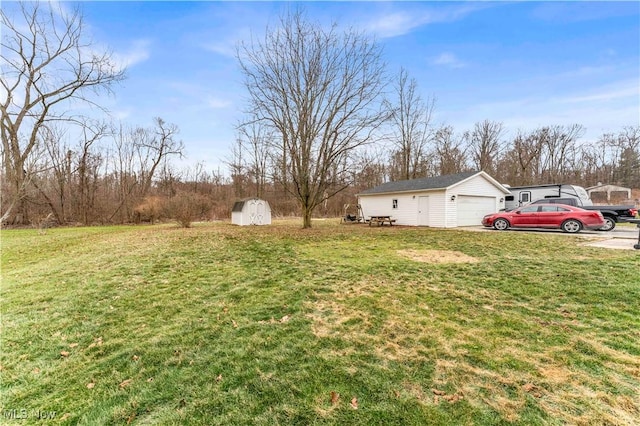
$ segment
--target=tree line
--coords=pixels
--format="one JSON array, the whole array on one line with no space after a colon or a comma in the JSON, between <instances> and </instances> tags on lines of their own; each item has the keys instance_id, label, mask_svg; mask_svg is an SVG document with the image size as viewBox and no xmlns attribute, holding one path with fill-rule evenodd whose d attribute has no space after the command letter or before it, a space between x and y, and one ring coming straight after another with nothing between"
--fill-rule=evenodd
<instances>
[{"instance_id":1,"label":"tree line","mask_svg":"<svg viewBox=\"0 0 640 426\"><path fill-rule=\"evenodd\" d=\"M187 227L194 219L227 219L235 199L253 196L268 199L275 215L302 215L303 227L309 227L313 216L342 216L345 204L353 204L358 191L389 181L481 170L510 185L568 182L585 186L605 182L640 188L640 126L629 126L591 141L582 140L586 129L581 125L550 125L531 130L506 129L501 122L486 120L475 124L470 130L435 124L436 99L421 97L417 82L402 68L396 75L388 75L380 46L363 32L320 26L299 10L283 15L277 27L267 29L264 36L238 45L237 57L248 94L245 116L236 124L237 136L225 161L227 170L206 170L202 164L179 168L176 161L184 156L184 144L179 138L179 127L158 117L146 126L126 124L108 119L98 120L79 115L70 105L87 104L100 109L91 93L112 92L113 86L126 77L126 69L116 63L110 54L97 52L86 38L81 10L63 11L58 4L19 3L19 12L11 17L2 9L1 98L2 174L1 212L3 224L104 224L175 219Z\"/></svg>"}]
</instances>

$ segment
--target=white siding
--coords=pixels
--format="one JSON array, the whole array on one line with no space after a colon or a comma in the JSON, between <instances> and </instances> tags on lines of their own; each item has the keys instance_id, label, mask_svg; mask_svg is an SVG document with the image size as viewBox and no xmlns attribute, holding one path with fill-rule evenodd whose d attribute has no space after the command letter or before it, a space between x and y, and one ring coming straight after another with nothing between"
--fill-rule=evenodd
<instances>
[{"instance_id":1,"label":"white siding","mask_svg":"<svg viewBox=\"0 0 640 426\"><path fill-rule=\"evenodd\" d=\"M232 212L232 224L239 225L245 225L243 222L243 217L244 217L242 212Z\"/></svg>"},{"instance_id":2,"label":"white siding","mask_svg":"<svg viewBox=\"0 0 640 426\"><path fill-rule=\"evenodd\" d=\"M490 197L494 199L495 212L505 207L503 202L498 201L505 198L505 193L481 174L479 174L446 189L395 193L360 195L359 200L365 218L374 215L389 215L396 220L397 225L418 226L418 209L420 196L428 196L429 227L453 228L458 226L458 200L460 196L483 197ZM393 199L398 200L397 209L393 209ZM455 195L455 200L450 199Z\"/></svg>"},{"instance_id":3,"label":"white siding","mask_svg":"<svg viewBox=\"0 0 640 426\"><path fill-rule=\"evenodd\" d=\"M421 191L392 194L382 194L360 195L359 200L362 210L363 216L366 218L373 215L389 215L396 220L397 225L418 226L418 201L420 196L429 196L429 204L430 226L443 227L444 221L442 220L444 208L443 197L444 190L436 191ZM393 199L398 200L397 209L393 209Z\"/></svg>"},{"instance_id":4,"label":"white siding","mask_svg":"<svg viewBox=\"0 0 640 426\"><path fill-rule=\"evenodd\" d=\"M396 220L396 224L401 225L416 225L417 200L412 197L413 194L403 194L381 194L363 195L359 197L359 202L361 206L363 215L367 220L370 216L377 215L389 215ZM398 200L396 209L393 208L393 199Z\"/></svg>"},{"instance_id":5,"label":"white siding","mask_svg":"<svg viewBox=\"0 0 640 426\"><path fill-rule=\"evenodd\" d=\"M429 205L430 227L438 227L442 228L447 227L446 221L445 220L447 208L447 203L445 199L445 190L440 190L438 191L432 191L428 194L430 194Z\"/></svg>"}]
</instances>

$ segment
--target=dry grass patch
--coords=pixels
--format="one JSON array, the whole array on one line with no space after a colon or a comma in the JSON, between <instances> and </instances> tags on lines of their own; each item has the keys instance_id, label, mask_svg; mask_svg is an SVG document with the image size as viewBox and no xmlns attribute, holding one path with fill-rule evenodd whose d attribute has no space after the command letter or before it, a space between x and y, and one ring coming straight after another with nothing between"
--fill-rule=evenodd
<instances>
[{"instance_id":1,"label":"dry grass patch","mask_svg":"<svg viewBox=\"0 0 640 426\"><path fill-rule=\"evenodd\" d=\"M353 344L363 344L371 348L380 359L387 361L419 360L425 358L425 348L417 342L421 340L430 339L437 334L428 308L424 306L408 306L398 299L398 291L403 288L390 288L391 283L373 278L369 280L341 285L340 290L328 295L324 295L308 306L310 312L308 316L312 321L312 331L317 338L341 338ZM340 353L332 355L344 355L345 351Z\"/></svg>"},{"instance_id":2,"label":"dry grass patch","mask_svg":"<svg viewBox=\"0 0 640 426\"><path fill-rule=\"evenodd\" d=\"M398 250L397 253L401 256L417 262L441 264L454 263L476 263L480 261L478 259L457 251L441 250L409 250Z\"/></svg>"},{"instance_id":3,"label":"dry grass patch","mask_svg":"<svg viewBox=\"0 0 640 426\"><path fill-rule=\"evenodd\" d=\"M571 424L587 424L595 418L608 420L614 424L631 425L634 414L640 416L640 402L629 396L631 383L624 376L638 371L640 358L608 347L593 336L575 337L564 345L550 347L538 354L516 337L494 337L480 333L478 329L459 322L447 322L448 334L441 326L444 319L425 304L405 304L402 299L409 290L416 288L416 283L398 284L373 277L369 280L341 285L339 291L323 295L308 306L314 335L318 338L338 338L352 344L366 345L384 366L389 362L432 362L434 366L433 382L429 385L424 383L404 382L404 390L412 399L426 405L456 402L463 399L475 407L489 406L509 422L520 422L528 400L534 399L539 407L552 417ZM603 389L598 377L581 367L574 367L563 362L564 353L574 350L575 345L589 345L596 359L610 359L602 365L612 371L607 375L610 383L622 392L615 396ZM479 304L480 312L458 312L457 319L473 321L477 315L497 315L505 321L516 318L521 304L496 300L492 290L475 291L475 299ZM538 317L523 322L537 324L541 338L560 332L571 332L564 322L575 321L575 314L564 305L555 311L563 320L540 326ZM441 285L441 289L460 301L474 298L473 290ZM344 348L337 352L328 351L323 355L333 359L354 354L352 348ZM448 390L444 396L428 391L431 385L437 390ZM528 368L510 368L511 361ZM491 350L485 344L497 338ZM413 256L417 251L402 251ZM491 359L496 365L484 365ZM613 372L622 367L622 375ZM449 256L453 252L441 252ZM528 307L535 313L536 307Z\"/></svg>"}]
</instances>

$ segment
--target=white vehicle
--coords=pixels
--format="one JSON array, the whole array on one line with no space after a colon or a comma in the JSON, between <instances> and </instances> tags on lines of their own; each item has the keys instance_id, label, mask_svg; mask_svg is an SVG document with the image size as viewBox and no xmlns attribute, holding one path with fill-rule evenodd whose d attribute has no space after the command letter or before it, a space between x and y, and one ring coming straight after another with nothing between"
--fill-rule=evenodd
<instances>
[{"instance_id":1,"label":"white vehicle","mask_svg":"<svg viewBox=\"0 0 640 426\"><path fill-rule=\"evenodd\" d=\"M580 206L592 206L593 204L586 191L582 186L563 184L546 184L544 185L538 185L514 187L505 186L512 194L505 196L505 209L510 210L537 200L553 198L571 198L579 200L576 204Z\"/></svg>"}]
</instances>

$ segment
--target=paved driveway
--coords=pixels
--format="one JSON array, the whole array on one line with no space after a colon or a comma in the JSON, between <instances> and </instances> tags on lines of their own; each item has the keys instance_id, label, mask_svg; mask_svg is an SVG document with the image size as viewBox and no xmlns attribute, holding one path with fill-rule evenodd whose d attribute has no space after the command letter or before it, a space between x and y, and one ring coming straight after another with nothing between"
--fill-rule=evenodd
<instances>
[{"instance_id":1,"label":"paved driveway","mask_svg":"<svg viewBox=\"0 0 640 426\"><path fill-rule=\"evenodd\" d=\"M471 227L457 228L471 231L488 232L526 232L555 234L569 236L577 236L582 237L587 241L583 244L589 246L616 249L625 249L634 250L634 245L638 243L638 237L640 230L635 224L618 224L614 230L606 232L598 231L584 230L576 234L569 234L556 229L512 229L505 231L497 231L492 228L478 227Z\"/></svg>"},{"instance_id":2,"label":"paved driveway","mask_svg":"<svg viewBox=\"0 0 640 426\"><path fill-rule=\"evenodd\" d=\"M612 231L607 232L595 231L590 231L594 236L603 237L600 239L586 243L585 245L589 246L616 249L624 249L633 250L635 249L634 245L639 244L639 236L640 229L634 224L620 224ZM586 230L584 233L587 234Z\"/></svg>"},{"instance_id":3,"label":"paved driveway","mask_svg":"<svg viewBox=\"0 0 640 426\"><path fill-rule=\"evenodd\" d=\"M614 230L606 232L598 231L582 231L581 234L597 235L602 237L615 238L626 238L637 239L639 229L631 224L619 224Z\"/></svg>"}]
</instances>

